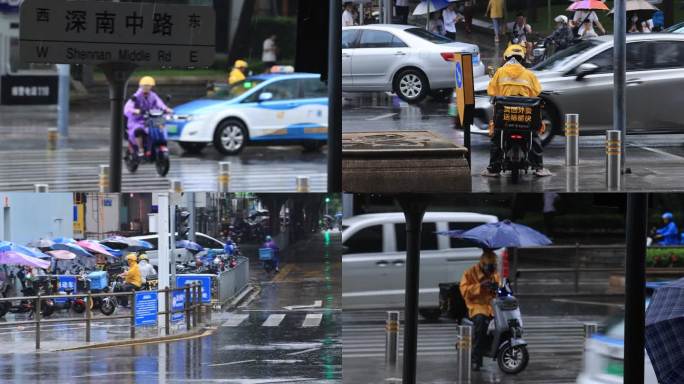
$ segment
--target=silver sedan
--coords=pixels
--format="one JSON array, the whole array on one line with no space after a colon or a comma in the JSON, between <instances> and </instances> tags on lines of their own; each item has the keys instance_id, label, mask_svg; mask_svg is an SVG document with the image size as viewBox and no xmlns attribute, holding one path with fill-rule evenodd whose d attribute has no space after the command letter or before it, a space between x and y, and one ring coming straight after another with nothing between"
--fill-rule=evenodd
<instances>
[{"instance_id":1,"label":"silver sedan","mask_svg":"<svg viewBox=\"0 0 684 384\"><path fill-rule=\"evenodd\" d=\"M581 42L555 54L545 61L532 68L541 84L546 105L544 119L550 128L542 139L546 145L558 134L562 134L563 115L570 113L579 113L581 135L603 133L612 126L613 58L613 45L612 36L603 36ZM626 89L628 134L670 133L684 133L684 111L681 93L684 88L684 34L627 34L627 58ZM475 81L476 105L474 131L485 132L492 113L490 101L485 91L490 78L483 76Z\"/></svg>"},{"instance_id":2,"label":"silver sedan","mask_svg":"<svg viewBox=\"0 0 684 384\"><path fill-rule=\"evenodd\" d=\"M474 76L484 75L484 67L480 60L479 49L476 45L456 42L414 26L398 25L375 25L344 27L342 33L342 64L343 92L392 91L405 101L411 103L421 102L429 93L438 96L451 92L455 86L454 64L451 60L453 53L469 53L473 54Z\"/></svg>"}]
</instances>

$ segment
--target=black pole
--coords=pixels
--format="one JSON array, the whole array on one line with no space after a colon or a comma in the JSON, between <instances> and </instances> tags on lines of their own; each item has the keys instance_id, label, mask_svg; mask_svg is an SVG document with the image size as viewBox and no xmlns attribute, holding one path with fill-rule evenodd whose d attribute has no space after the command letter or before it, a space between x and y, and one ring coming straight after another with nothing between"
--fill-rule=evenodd
<instances>
[{"instance_id":1,"label":"black pole","mask_svg":"<svg viewBox=\"0 0 684 384\"><path fill-rule=\"evenodd\" d=\"M328 134L328 192L332 193L337 192L341 192L342 188L341 181L342 177L341 172L342 128L342 95L341 60L341 14L342 4L341 0L330 0L329 21L328 66L328 93L329 97Z\"/></svg>"},{"instance_id":2,"label":"black pole","mask_svg":"<svg viewBox=\"0 0 684 384\"><path fill-rule=\"evenodd\" d=\"M404 213L406 221L406 255L405 320L403 355L403 384L416 384L417 351L417 333L420 265L420 244L422 221L426 210L428 199L421 195L400 195L397 199Z\"/></svg>"},{"instance_id":3,"label":"black pole","mask_svg":"<svg viewBox=\"0 0 684 384\"><path fill-rule=\"evenodd\" d=\"M467 151L467 160L469 168L472 169L472 165L471 158L472 160L471 151L471 124L467 121L464 127L464 146L466 147Z\"/></svg>"},{"instance_id":4,"label":"black pole","mask_svg":"<svg viewBox=\"0 0 684 384\"><path fill-rule=\"evenodd\" d=\"M624 335L625 339L624 364L624 384L642 383L644 376L645 321L645 262L648 204L648 194L638 193L640 194L628 194L627 199L626 244L625 289L625 326Z\"/></svg>"},{"instance_id":5,"label":"black pole","mask_svg":"<svg viewBox=\"0 0 684 384\"><path fill-rule=\"evenodd\" d=\"M99 65L108 80L109 90L111 119L110 136L109 185L109 192L117 193L121 192L122 166L123 110L124 104L124 97L127 83L130 76L137 66L131 63L107 63Z\"/></svg>"}]
</instances>

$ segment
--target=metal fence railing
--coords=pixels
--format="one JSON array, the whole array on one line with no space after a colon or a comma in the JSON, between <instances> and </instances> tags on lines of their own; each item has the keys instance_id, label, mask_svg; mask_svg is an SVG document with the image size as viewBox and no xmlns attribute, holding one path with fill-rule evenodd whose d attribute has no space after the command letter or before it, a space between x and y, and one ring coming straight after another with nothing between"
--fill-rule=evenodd
<instances>
[{"instance_id":1,"label":"metal fence railing","mask_svg":"<svg viewBox=\"0 0 684 384\"><path fill-rule=\"evenodd\" d=\"M236 267L222 272L217 275L216 278L218 284L217 291L217 302L219 306L223 305L242 291L249 282L249 259L245 257L238 257L238 263Z\"/></svg>"},{"instance_id":2,"label":"metal fence railing","mask_svg":"<svg viewBox=\"0 0 684 384\"><path fill-rule=\"evenodd\" d=\"M130 339L136 339L136 293L143 292L154 292L165 295L165 308L157 311L156 316L164 315L164 323L165 335L170 335L172 314L180 313L184 314L186 329L188 331L202 324L206 315L206 320L211 320L211 306L202 302L201 284L188 284L187 286L173 289L167 288L158 290L125 292L81 293L70 295L42 295L4 298L0 298L0 303L25 300L33 303L33 319L9 322L3 322L2 326L35 325L35 348L40 350L41 334L41 325L59 323L85 323L85 342L91 342L91 323L100 322L122 319L130 319ZM83 317L47 319L42 316L41 309L45 300L63 299L68 297L75 298L82 298L86 300L85 310ZM130 304L130 313L125 315L112 315L104 317L92 317L93 299L99 297L119 297L127 296ZM184 297L183 308L173 309L171 301L173 293L184 291Z\"/></svg>"}]
</instances>

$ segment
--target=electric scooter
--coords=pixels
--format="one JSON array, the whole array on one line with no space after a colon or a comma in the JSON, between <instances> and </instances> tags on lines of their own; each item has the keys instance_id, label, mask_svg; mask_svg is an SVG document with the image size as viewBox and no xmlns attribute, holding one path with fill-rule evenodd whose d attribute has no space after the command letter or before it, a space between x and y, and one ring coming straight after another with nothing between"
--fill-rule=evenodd
<instances>
[{"instance_id":1,"label":"electric scooter","mask_svg":"<svg viewBox=\"0 0 684 384\"><path fill-rule=\"evenodd\" d=\"M170 167L169 151L166 145L167 139L167 133L165 129L165 112L157 109L145 112L144 116L145 124L147 131L143 138L143 144L145 152L150 154L141 158L131 143L129 141L124 160L128 171L132 173L136 172L140 164L144 162L150 163L154 163L158 175L163 177L168 174Z\"/></svg>"}]
</instances>

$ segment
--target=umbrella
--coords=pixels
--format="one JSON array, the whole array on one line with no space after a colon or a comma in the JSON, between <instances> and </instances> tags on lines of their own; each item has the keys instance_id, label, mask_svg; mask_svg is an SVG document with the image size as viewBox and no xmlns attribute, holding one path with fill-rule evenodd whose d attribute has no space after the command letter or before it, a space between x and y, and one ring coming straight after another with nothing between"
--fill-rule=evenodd
<instances>
[{"instance_id":1,"label":"umbrella","mask_svg":"<svg viewBox=\"0 0 684 384\"><path fill-rule=\"evenodd\" d=\"M120 257L124 254L123 253L121 250L117 250L108 246L107 246L103 244L99 244L105 249L114 257Z\"/></svg>"},{"instance_id":2,"label":"umbrella","mask_svg":"<svg viewBox=\"0 0 684 384\"><path fill-rule=\"evenodd\" d=\"M30 243L27 245L41 249L47 249L52 247L55 243L54 241L47 239L40 239L38 240Z\"/></svg>"},{"instance_id":3,"label":"umbrella","mask_svg":"<svg viewBox=\"0 0 684 384\"><path fill-rule=\"evenodd\" d=\"M23 266L37 267L39 268L46 269L50 266L50 262L18 252L9 250L0 252L0 264L22 265Z\"/></svg>"},{"instance_id":4,"label":"umbrella","mask_svg":"<svg viewBox=\"0 0 684 384\"><path fill-rule=\"evenodd\" d=\"M13 243L11 250L17 252L33 257L40 258L49 258L50 256L45 254L40 250L36 248L14 244Z\"/></svg>"},{"instance_id":5,"label":"umbrella","mask_svg":"<svg viewBox=\"0 0 684 384\"><path fill-rule=\"evenodd\" d=\"M152 244L146 241L128 238L120 236L114 236L101 241L100 243L116 249L119 249L131 251L135 251L153 249L154 247Z\"/></svg>"},{"instance_id":6,"label":"umbrella","mask_svg":"<svg viewBox=\"0 0 684 384\"><path fill-rule=\"evenodd\" d=\"M508 220L499 222L483 224L466 231L459 230L438 232L438 234L472 241L482 248L496 249L506 247L541 246L551 244L551 240L541 233L531 228L524 225L513 223Z\"/></svg>"},{"instance_id":7,"label":"umbrella","mask_svg":"<svg viewBox=\"0 0 684 384\"><path fill-rule=\"evenodd\" d=\"M646 322L645 339L646 349L659 382L664 383L684 383L684 372L681 368L684 364L684 351L682 335L684 334L684 277L657 289L646 312Z\"/></svg>"},{"instance_id":8,"label":"umbrella","mask_svg":"<svg viewBox=\"0 0 684 384\"><path fill-rule=\"evenodd\" d=\"M60 237L58 237L51 240L55 243L61 244L72 243L76 243L76 240L72 238Z\"/></svg>"},{"instance_id":9,"label":"umbrella","mask_svg":"<svg viewBox=\"0 0 684 384\"><path fill-rule=\"evenodd\" d=\"M184 248L190 251L200 252L204 250L202 246L197 243L187 240L178 240L180 241L176 241L176 248Z\"/></svg>"},{"instance_id":10,"label":"umbrella","mask_svg":"<svg viewBox=\"0 0 684 384\"><path fill-rule=\"evenodd\" d=\"M61 260L71 260L75 259L77 255L72 252L64 250L54 250L50 251L47 251L47 253L56 259Z\"/></svg>"},{"instance_id":11,"label":"umbrella","mask_svg":"<svg viewBox=\"0 0 684 384\"><path fill-rule=\"evenodd\" d=\"M78 245L88 251L93 253L106 255L107 256L113 256L106 248L97 241L89 240L82 240L77 242Z\"/></svg>"},{"instance_id":12,"label":"umbrella","mask_svg":"<svg viewBox=\"0 0 684 384\"><path fill-rule=\"evenodd\" d=\"M10 250L12 243L7 241L0 241L0 252L6 251Z\"/></svg>"},{"instance_id":13,"label":"umbrella","mask_svg":"<svg viewBox=\"0 0 684 384\"><path fill-rule=\"evenodd\" d=\"M608 11L610 9L603 2L596 0L580 0L576 1L567 8L567 11L590 10L604 10Z\"/></svg>"},{"instance_id":14,"label":"umbrella","mask_svg":"<svg viewBox=\"0 0 684 384\"><path fill-rule=\"evenodd\" d=\"M422 0L416 7L413 12L413 15L424 15L433 12L437 11L446 7L449 5L449 1L445 0Z\"/></svg>"},{"instance_id":15,"label":"umbrella","mask_svg":"<svg viewBox=\"0 0 684 384\"><path fill-rule=\"evenodd\" d=\"M653 13L659 10L659 9L650 3L645 0L626 0L626 12L629 14L636 13L640 20L645 20L651 18ZM612 15L616 9L611 9L608 13Z\"/></svg>"},{"instance_id":16,"label":"umbrella","mask_svg":"<svg viewBox=\"0 0 684 384\"><path fill-rule=\"evenodd\" d=\"M54 250L65 250L73 253L79 256L84 256L88 257L93 255L82 247L75 243L57 243L51 248Z\"/></svg>"}]
</instances>

